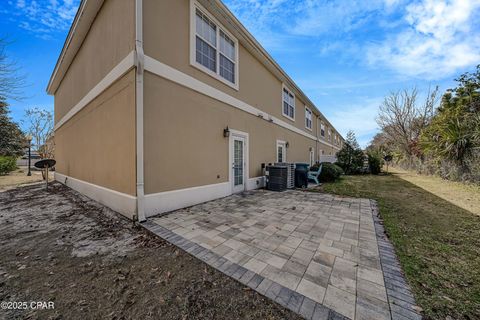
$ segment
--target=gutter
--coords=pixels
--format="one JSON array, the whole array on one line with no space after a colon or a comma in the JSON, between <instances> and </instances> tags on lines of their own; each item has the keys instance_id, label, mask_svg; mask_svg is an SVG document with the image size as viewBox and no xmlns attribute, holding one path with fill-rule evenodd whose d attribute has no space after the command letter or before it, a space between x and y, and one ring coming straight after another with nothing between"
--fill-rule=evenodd
<instances>
[{"instance_id":1,"label":"gutter","mask_svg":"<svg viewBox=\"0 0 480 320\"><path fill-rule=\"evenodd\" d=\"M136 161L136 190L137 196L136 211L138 221L142 222L146 220L145 213L144 177L144 62L145 58L143 48L143 0L135 0L135 55L136 77Z\"/></svg>"}]
</instances>

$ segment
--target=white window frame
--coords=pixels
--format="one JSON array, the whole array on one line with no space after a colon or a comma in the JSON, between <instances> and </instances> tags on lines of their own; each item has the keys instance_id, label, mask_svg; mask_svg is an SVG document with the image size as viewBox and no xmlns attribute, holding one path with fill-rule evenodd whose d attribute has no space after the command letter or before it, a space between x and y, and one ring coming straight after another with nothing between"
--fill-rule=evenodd
<instances>
[{"instance_id":1,"label":"white window frame","mask_svg":"<svg viewBox=\"0 0 480 320\"><path fill-rule=\"evenodd\" d=\"M311 109L306 106L305 107L305 128L310 131L312 131L313 125L313 113ZM310 120L310 127L307 126L307 120ZM311 114L310 115L310 119L307 118L307 113Z\"/></svg>"},{"instance_id":2,"label":"white window frame","mask_svg":"<svg viewBox=\"0 0 480 320\"><path fill-rule=\"evenodd\" d=\"M239 89L239 43L236 37L235 37L216 19L200 4L195 0L190 0L190 65L202 71L232 88L238 91ZM216 25L216 73L196 61L196 9L200 10L204 15ZM234 64L235 80L234 84L220 75L220 30L228 36L235 44L235 60Z\"/></svg>"},{"instance_id":3,"label":"white window frame","mask_svg":"<svg viewBox=\"0 0 480 320\"><path fill-rule=\"evenodd\" d=\"M282 84L282 90L281 92L282 102L281 106L282 110L282 115L292 121L295 122L296 110L296 98L295 93L286 86L284 85L286 84ZM293 117L291 117L287 114L285 114L284 109L284 96L283 94L284 90L288 91L293 97Z\"/></svg>"},{"instance_id":4,"label":"white window frame","mask_svg":"<svg viewBox=\"0 0 480 320\"><path fill-rule=\"evenodd\" d=\"M325 139L326 139L326 128L323 122L320 125L320 136ZM322 135L322 131L323 129L323 133Z\"/></svg>"}]
</instances>

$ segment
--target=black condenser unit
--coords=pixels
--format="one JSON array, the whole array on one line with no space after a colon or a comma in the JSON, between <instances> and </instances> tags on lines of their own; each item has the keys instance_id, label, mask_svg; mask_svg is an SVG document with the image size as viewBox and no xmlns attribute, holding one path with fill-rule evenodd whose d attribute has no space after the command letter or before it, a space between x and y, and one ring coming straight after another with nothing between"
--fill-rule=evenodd
<instances>
[{"instance_id":1,"label":"black condenser unit","mask_svg":"<svg viewBox=\"0 0 480 320\"><path fill-rule=\"evenodd\" d=\"M288 167L286 166L282 166L277 165L273 166L267 166L267 173L268 171L267 180L267 188L268 190L277 191L283 191L287 189L288 173Z\"/></svg>"}]
</instances>

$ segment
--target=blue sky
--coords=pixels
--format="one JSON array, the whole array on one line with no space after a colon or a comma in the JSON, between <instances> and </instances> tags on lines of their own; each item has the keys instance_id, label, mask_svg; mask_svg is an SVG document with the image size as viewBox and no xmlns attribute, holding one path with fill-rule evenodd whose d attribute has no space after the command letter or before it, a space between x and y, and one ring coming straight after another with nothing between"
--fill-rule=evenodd
<instances>
[{"instance_id":1,"label":"blue sky","mask_svg":"<svg viewBox=\"0 0 480 320\"><path fill-rule=\"evenodd\" d=\"M480 0L453 0L449 1L419 0L415 1L399 0L340 1L324 0L223 0L227 5L267 50L287 72L344 136L350 128L355 131L361 145L365 147L377 130L375 118L380 103L389 92L416 86L422 92L426 92L430 86L439 86L442 91L454 85L453 78L466 71L472 71L480 61ZM53 110L53 98L46 95L45 89L78 4L80 0L5 0L0 3L0 37L6 37L11 43L7 49L10 57L18 62L27 75L26 99L20 102L10 101L13 118L20 122L26 108L36 106Z\"/></svg>"}]
</instances>

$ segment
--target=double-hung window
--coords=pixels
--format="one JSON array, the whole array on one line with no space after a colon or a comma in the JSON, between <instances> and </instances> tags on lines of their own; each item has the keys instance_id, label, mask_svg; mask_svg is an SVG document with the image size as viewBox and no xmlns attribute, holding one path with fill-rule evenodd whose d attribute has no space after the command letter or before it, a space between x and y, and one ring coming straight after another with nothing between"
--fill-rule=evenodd
<instances>
[{"instance_id":1,"label":"double-hung window","mask_svg":"<svg viewBox=\"0 0 480 320\"><path fill-rule=\"evenodd\" d=\"M325 126L322 122L321 127L321 136L324 137L325 137Z\"/></svg>"},{"instance_id":2,"label":"double-hung window","mask_svg":"<svg viewBox=\"0 0 480 320\"><path fill-rule=\"evenodd\" d=\"M202 11L195 5L194 8L195 12L194 33L194 51L192 64L221 81L237 89L238 89L238 64L237 60L238 52L238 41L228 34L217 22Z\"/></svg>"},{"instance_id":3,"label":"double-hung window","mask_svg":"<svg viewBox=\"0 0 480 320\"><path fill-rule=\"evenodd\" d=\"M293 120L295 119L295 97L293 93L286 88L284 86L283 91L283 106L282 111L283 115Z\"/></svg>"},{"instance_id":4,"label":"double-hung window","mask_svg":"<svg viewBox=\"0 0 480 320\"><path fill-rule=\"evenodd\" d=\"M310 130L312 130L312 110L305 106L305 127Z\"/></svg>"}]
</instances>

